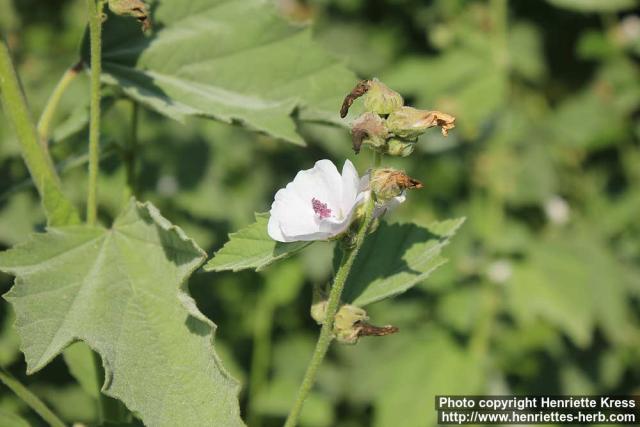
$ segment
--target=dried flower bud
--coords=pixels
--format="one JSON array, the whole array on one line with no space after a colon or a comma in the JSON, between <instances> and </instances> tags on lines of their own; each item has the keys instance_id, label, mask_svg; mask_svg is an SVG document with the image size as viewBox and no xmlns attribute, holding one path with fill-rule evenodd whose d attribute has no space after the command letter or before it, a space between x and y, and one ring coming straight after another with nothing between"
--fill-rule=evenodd
<instances>
[{"instance_id":1,"label":"dried flower bud","mask_svg":"<svg viewBox=\"0 0 640 427\"><path fill-rule=\"evenodd\" d=\"M353 148L356 153L360 151L362 144L370 145L373 149L380 150L385 146L389 133L385 125L384 119L373 113L367 112L362 115L352 123L352 127L351 131L352 135Z\"/></svg>"},{"instance_id":2,"label":"dried flower bud","mask_svg":"<svg viewBox=\"0 0 640 427\"><path fill-rule=\"evenodd\" d=\"M369 87L364 99L364 106L367 111L382 115L387 115L398 109L404 105L404 101L401 95L388 87L377 79L374 79L367 82Z\"/></svg>"},{"instance_id":3,"label":"dried flower bud","mask_svg":"<svg viewBox=\"0 0 640 427\"><path fill-rule=\"evenodd\" d=\"M151 23L148 6L141 0L108 0L108 4L109 8L114 14L124 16L131 16L138 20L142 25L143 32L151 28Z\"/></svg>"},{"instance_id":4,"label":"dried flower bud","mask_svg":"<svg viewBox=\"0 0 640 427\"><path fill-rule=\"evenodd\" d=\"M455 127L455 117L438 111L431 111L421 110L410 107L402 107L390 114L387 120L387 127L391 133L401 138L410 139L414 139L420 136L428 129L435 126L441 127L443 136L447 136L449 130Z\"/></svg>"},{"instance_id":5,"label":"dried flower bud","mask_svg":"<svg viewBox=\"0 0 640 427\"><path fill-rule=\"evenodd\" d=\"M334 333L337 340L342 343L349 344L355 344L360 334L360 328L359 326L361 322L368 320L368 316L365 310L359 307L350 304L346 304L341 306L336 315L334 322Z\"/></svg>"},{"instance_id":6,"label":"dried flower bud","mask_svg":"<svg viewBox=\"0 0 640 427\"><path fill-rule=\"evenodd\" d=\"M415 141L410 141L402 140L394 138L388 141L387 154L394 156L406 157L413 153L416 143Z\"/></svg>"},{"instance_id":7,"label":"dried flower bud","mask_svg":"<svg viewBox=\"0 0 640 427\"><path fill-rule=\"evenodd\" d=\"M418 189L424 187L421 182L411 178L403 172L390 168L383 168L372 171L370 182L371 191L375 194L377 201L387 201L403 194L406 189Z\"/></svg>"}]
</instances>

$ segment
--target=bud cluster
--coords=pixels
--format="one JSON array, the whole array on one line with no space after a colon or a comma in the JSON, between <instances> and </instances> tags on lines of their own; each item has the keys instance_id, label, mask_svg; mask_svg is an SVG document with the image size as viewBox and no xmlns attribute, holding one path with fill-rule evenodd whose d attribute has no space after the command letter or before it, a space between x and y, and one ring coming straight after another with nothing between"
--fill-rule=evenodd
<instances>
[{"instance_id":1,"label":"bud cluster","mask_svg":"<svg viewBox=\"0 0 640 427\"><path fill-rule=\"evenodd\" d=\"M353 90L345 98L340 113L343 118L347 115L349 109L357 98L363 97L364 105L366 112L352 122L351 130L354 152L359 153L363 144L382 154L405 157L411 154L414 150L418 137L426 132L430 128L440 126L443 135L447 136L449 130L455 127L455 118L448 114L437 111L420 110L409 106L404 106L404 101L401 95L391 89L377 79L360 81Z\"/></svg>"}]
</instances>

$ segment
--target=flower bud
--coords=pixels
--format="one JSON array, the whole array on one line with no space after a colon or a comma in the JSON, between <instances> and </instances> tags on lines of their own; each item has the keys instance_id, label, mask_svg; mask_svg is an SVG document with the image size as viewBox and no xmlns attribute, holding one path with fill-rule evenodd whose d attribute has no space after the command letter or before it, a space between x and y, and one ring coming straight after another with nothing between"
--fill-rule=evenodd
<instances>
[{"instance_id":1,"label":"flower bud","mask_svg":"<svg viewBox=\"0 0 640 427\"><path fill-rule=\"evenodd\" d=\"M341 306L336 315L334 322L334 335L339 342L347 344L352 344L356 343L360 335L361 328L359 326L360 322L368 320L368 316L365 310L359 307L350 304L346 304Z\"/></svg>"},{"instance_id":2,"label":"flower bud","mask_svg":"<svg viewBox=\"0 0 640 427\"><path fill-rule=\"evenodd\" d=\"M350 107L357 98L364 96L364 106L366 111L382 115L387 115L401 107L404 103L402 96L388 87L377 79L360 81L344 99L340 112L342 118L346 117Z\"/></svg>"},{"instance_id":3,"label":"flower bud","mask_svg":"<svg viewBox=\"0 0 640 427\"><path fill-rule=\"evenodd\" d=\"M371 191L375 194L377 201L385 202L403 194L406 189L418 189L424 187L421 182L411 178L403 172L390 168L383 168L372 171L370 182Z\"/></svg>"},{"instance_id":4,"label":"flower bud","mask_svg":"<svg viewBox=\"0 0 640 427\"><path fill-rule=\"evenodd\" d=\"M327 298L326 291L316 284L313 289L313 295L312 304L310 310L311 317L315 320L317 324L322 324L325 320L328 301Z\"/></svg>"},{"instance_id":5,"label":"flower bud","mask_svg":"<svg viewBox=\"0 0 640 427\"><path fill-rule=\"evenodd\" d=\"M114 14L122 16L131 16L138 20L142 25L143 32L151 28L151 20L150 20L148 7L143 0L108 0L108 4L109 8Z\"/></svg>"},{"instance_id":6,"label":"flower bud","mask_svg":"<svg viewBox=\"0 0 640 427\"><path fill-rule=\"evenodd\" d=\"M438 111L431 111L421 110L410 107L402 107L390 114L387 120L387 127L390 132L398 137L406 139L415 139L421 135L428 129L435 126L441 127L443 136L447 136L449 130L455 127L454 120L456 119L452 116Z\"/></svg>"},{"instance_id":7,"label":"flower bud","mask_svg":"<svg viewBox=\"0 0 640 427\"><path fill-rule=\"evenodd\" d=\"M394 156L406 157L413 153L416 143L415 141L410 141L402 140L394 138L389 141L387 149L387 154Z\"/></svg>"},{"instance_id":8,"label":"flower bud","mask_svg":"<svg viewBox=\"0 0 640 427\"><path fill-rule=\"evenodd\" d=\"M366 93L364 100L364 106L367 111L382 115L387 115L398 109L404 105L404 101L401 95L388 87L377 79L368 81L368 90Z\"/></svg>"},{"instance_id":9,"label":"flower bud","mask_svg":"<svg viewBox=\"0 0 640 427\"><path fill-rule=\"evenodd\" d=\"M387 138L389 134L383 119L376 114L369 112L362 115L353 122L351 131L352 135L353 148L356 153L360 151L362 144L368 144L372 149L381 150L385 147Z\"/></svg>"}]
</instances>

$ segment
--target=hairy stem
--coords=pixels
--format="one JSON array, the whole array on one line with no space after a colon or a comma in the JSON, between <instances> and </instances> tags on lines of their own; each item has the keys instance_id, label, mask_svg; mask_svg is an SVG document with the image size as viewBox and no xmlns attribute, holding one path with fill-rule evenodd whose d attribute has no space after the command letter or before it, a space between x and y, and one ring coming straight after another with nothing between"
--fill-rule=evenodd
<instances>
[{"instance_id":1,"label":"hairy stem","mask_svg":"<svg viewBox=\"0 0 640 427\"><path fill-rule=\"evenodd\" d=\"M82 68L83 64L79 62L68 69L57 84L49 98L45 107L40 117L37 125L37 129L40 142L43 146L47 147L52 122L62 97L68 87L78 74Z\"/></svg>"},{"instance_id":2,"label":"hairy stem","mask_svg":"<svg viewBox=\"0 0 640 427\"><path fill-rule=\"evenodd\" d=\"M99 164L100 117L101 81L100 83L101 69L101 39L103 6L104 6L103 0L87 0L90 43L91 92L90 109L89 147L89 176L87 202L87 223L93 226L96 222L97 214L97 183Z\"/></svg>"},{"instance_id":3,"label":"hairy stem","mask_svg":"<svg viewBox=\"0 0 640 427\"><path fill-rule=\"evenodd\" d=\"M293 406L285 423L285 427L292 427L296 426L304 403L310 392L315 382L318 370L322 362L333 339L333 327L336 314L340 305L340 300L345 284L355 260L361 248L372 221L373 215L374 201L371 197L367 204L365 216L356 236L356 241L353 248L345 251L328 297L326 314L315 349L298 392Z\"/></svg>"},{"instance_id":4,"label":"hairy stem","mask_svg":"<svg viewBox=\"0 0 640 427\"><path fill-rule=\"evenodd\" d=\"M5 114L13 125L16 131L21 148L23 158L42 201L49 225L64 225L64 223L75 222L77 215L71 203L62 192L61 185L52 161L46 148L39 143L36 128L29 110L16 73L13 66L8 48L4 39L0 37L0 96Z\"/></svg>"}]
</instances>

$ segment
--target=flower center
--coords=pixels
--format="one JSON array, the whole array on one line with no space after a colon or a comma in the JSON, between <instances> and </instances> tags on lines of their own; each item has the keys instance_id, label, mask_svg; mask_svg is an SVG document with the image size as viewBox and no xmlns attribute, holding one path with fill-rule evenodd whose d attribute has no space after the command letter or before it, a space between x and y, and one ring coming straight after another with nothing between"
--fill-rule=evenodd
<instances>
[{"instance_id":1,"label":"flower center","mask_svg":"<svg viewBox=\"0 0 640 427\"><path fill-rule=\"evenodd\" d=\"M315 198L313 198L311 202L314 212L318 215L320 219L324 219L330 217L332 212L330 208L328 208L327 204L323 203L319 200Z\"/></svg>"}]
</instances>

